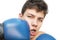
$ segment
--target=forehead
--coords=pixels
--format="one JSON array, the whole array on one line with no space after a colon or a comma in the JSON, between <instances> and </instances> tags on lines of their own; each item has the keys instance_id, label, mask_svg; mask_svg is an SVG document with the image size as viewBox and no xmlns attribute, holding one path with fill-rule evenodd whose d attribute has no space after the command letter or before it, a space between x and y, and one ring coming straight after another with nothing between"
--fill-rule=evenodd
<instances>
[{"instance_id":1,"label":"forehead","mask_svg":"<svg viewBox=\"0 0 60 40\"><path fill-rule=\"evenodd\" d=\"M36 9L27 9L24 14L29 15L31 15L39 17L44 17L44 11L41 11L37 12Z\"/></svg>"}]
</instances>

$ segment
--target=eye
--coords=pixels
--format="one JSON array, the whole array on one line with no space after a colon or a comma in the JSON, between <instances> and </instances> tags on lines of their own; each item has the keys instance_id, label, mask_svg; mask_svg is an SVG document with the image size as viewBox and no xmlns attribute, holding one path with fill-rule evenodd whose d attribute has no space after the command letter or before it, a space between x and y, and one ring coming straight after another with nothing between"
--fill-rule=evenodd
<instances>
[{"instance_id":1,"label":"eye","mask_svg":"<svg viewBox=\"0 0 60 40\"><path fill-rule=\"evenodd\" d=\"M41 22L44 20L39 20Z\"/></svg>"},{"instance_id":2,"label":"eye","mask_svg":"<svg viewBox=\"0 0 60 40\"><path fill-rule=\"evenodd\" d=\"M42 22L44 20L42 19L38 19L39 22Z\"/></svg>"},{"instance_id":3,"label":"eye","mask_svg":"<svg viewBox=\"0 0 60 40\"><path fill-rule=\"evenodd\" d=\"M42 22L44 20L39 20Z\"/></svg>"},{"instance_id":4,"label":"eye","mask_svg":"<svg viewBox=\"0 0 60 40\"><path fill-rule=\"evenodd\" d=\"M26 17L33 18L33 16L32 16L28 16Z\"/></svg>"},{"instance_id":5,"label":"eye","mask_svg":"<svg viewBox=\"0 0 60 40\"><path fill-rule=\"evenodd\" d=\"M30 17L32 16L28 16L26 17Z\"/></svg>"}]
</instances>

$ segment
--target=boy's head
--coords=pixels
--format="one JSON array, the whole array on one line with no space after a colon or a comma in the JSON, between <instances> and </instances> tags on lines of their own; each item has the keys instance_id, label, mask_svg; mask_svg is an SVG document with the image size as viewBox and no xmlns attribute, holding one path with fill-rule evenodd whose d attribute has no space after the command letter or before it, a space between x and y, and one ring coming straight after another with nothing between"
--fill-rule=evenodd
<instances>
[{"instance_id":1,"label":"boy's head","mask_svg":"<svg viewBox=\"0 0 60 40\"><path fill-rule=\"evenodd\" d=\"M32 39L35 35L36 37L37 32L38 33L41 26L44 18L47 13L48 8L46 3L42 0L27 0L22 9L21 14L19 14L19 17L22 19L27 21L29 25L30 29L30 36Z\"/></svg>"}]
</instances>

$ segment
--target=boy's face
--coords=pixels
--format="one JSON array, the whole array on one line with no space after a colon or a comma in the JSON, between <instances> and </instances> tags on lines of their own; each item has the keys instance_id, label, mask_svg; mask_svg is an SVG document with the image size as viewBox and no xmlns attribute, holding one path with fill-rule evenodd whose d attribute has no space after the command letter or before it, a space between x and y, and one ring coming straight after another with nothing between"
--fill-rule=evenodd
<instances>
[{"instance_id":1,"label":"boy's face","mask_svg":"<svg viewBox=\"0 0 60 40\"><path fill-rule=\"evenodd\" d=\"M42 11L38 12L34 9L27 9L22 16L22 14L21 14L18 16L24 20L26 20L28 22L30 29L30 37L33 38L38 32L42 24L44 17L44 12Z\"/></svg>"}]
</instances>

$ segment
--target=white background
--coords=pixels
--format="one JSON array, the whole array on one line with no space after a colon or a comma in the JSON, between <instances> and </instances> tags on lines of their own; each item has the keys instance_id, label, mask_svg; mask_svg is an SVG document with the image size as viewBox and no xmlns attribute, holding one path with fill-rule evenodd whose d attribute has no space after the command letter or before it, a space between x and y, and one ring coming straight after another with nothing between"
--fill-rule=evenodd
<instances>
[{"instance_id":1,"label":"white background","mask_svg":"<svg viewBox=\"0 0 60 40\"><path fill-rule=\"evenodd\" d=\"M55 40L60 40L60 0L45 0L48 5L49 11L48 9L48 13L44 20L42 27L43 28L39 29L51 35L57 39ZM26 0L0 0L0 23L1 23L6 20L12 18L18 18L18 14L21 13L21 9Z\"/></svg>"}]
</instances>

